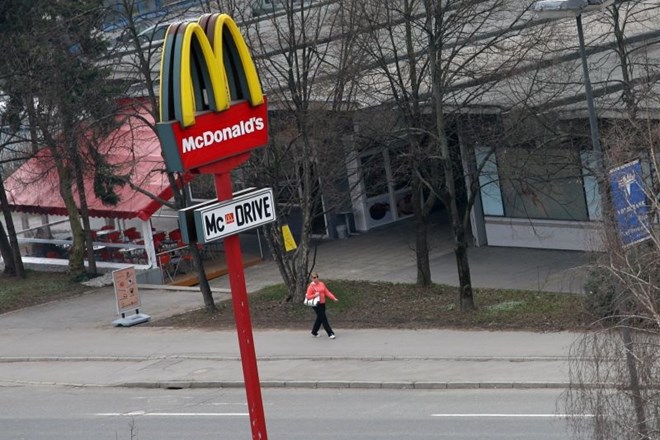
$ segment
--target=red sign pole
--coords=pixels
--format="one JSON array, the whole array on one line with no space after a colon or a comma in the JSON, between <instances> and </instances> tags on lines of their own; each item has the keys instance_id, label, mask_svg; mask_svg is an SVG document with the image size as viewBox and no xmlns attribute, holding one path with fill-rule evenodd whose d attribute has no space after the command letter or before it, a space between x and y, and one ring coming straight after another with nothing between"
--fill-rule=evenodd
<instances>
[{"instance_id":1,"label":"red sign pole","mask_svg":"<svg viewBox=\"0 0 660 440\"><path fill-rule=\"evenodd\" d=\"M239 235L232 235L224 239L225 252L229 274L235 320L236 324L249 412L251 424L253 440L267 440L267 434L257 364L247 292L246 288ZM230 200L233 192L231 179L229 171L224 173L215 174L215 186L219 201Z\"/></svg>"}]
</instances>

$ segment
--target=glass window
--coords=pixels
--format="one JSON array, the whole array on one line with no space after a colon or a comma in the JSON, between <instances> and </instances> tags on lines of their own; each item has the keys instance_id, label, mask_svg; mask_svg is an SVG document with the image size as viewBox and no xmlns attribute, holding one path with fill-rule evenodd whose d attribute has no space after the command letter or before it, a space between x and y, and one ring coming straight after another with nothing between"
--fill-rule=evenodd
<instances>
[{"instance_id":1,"label":"glass window","mask_svg":"<svg viewBox=\"0 0 660 440\"><path fill-rule=\"evenodd\" d=\"M410 187L410 168L409 153L403 148L391 150L389 153L391 173L393 182L393 187L395 191Z\"/></svg>"},{"instance_id":2,"label":"glass window","mask_svg":"<svg viewBox=\"0 0 660 440\"><path fill-rule=\"evenodd\" d=\"M481 167L481 172L479 177L479 181L481 189L481 199L484 215L499 216L504 216L502 197L498 173L498 168L494 151L490 148L484 147L475 147L475 155L477 162L477 167Z\"/></svg>"},{"instance_id":3,"label":"glass window","mask_svg":"<svg viewBox=\"0 0 660 440\"><path fill-rule=\"evenodd\" d=\"M497 151L497 162L500 173L500 181L505 217L542 219L571 220L587 221L588 217L579 152L574 149L562 148L547 149L508 148Z\"/></svg>"},{"instance_id":4,"label":"glass window","mask_svg":"<svg viewBox=\"0 0 660 440\"><path fill-rule=\"evenodd\" d=\"M363 181L365 186L365 190L367 198L378 196L389 192L386 172L384 166L384 160L382 152L377 153L361 157L361 165Z\"/></svg>"}]
</instances>

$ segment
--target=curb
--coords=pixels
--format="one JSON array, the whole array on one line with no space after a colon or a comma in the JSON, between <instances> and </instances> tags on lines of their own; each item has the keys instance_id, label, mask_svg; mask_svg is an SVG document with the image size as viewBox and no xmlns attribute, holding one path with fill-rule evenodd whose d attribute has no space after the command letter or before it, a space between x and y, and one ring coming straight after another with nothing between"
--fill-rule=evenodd
<instances>
[{"instance_id":1,"label":"curb","mask_svg":"<svg viewBox=\"0 0 660 440\"><path fill-rule=\"evenodd\" d=\"M569 356L521 356L517 357L505 356L499 357L493 356L382 356L289 356L264 356L256 358L259 362L295 360L328 361L345 361L350 360L370 362L393 361L441 361L464 362L537 362L541 361L550 362L565 362L569 360ZM0 363L42 362L137 362L159 360L200 360L241 362L240 356L186 355L163 355L141 356L111 356L0 356Z\"/></svg>"},{"instance_id":2,"label":"curb","mask_svg":"<svg viewBox=\"0 0 660 440\"><path fill-rule=\"evenodd\" d=\"M476 381L396 380L311 380L286 378L280 379L263 380L260 384L263 389L277 388L300 389L361 389L434 390L487 389L565 389L571 385L568 381L529 380L525 381L494 381L490 380ZM0 387L15 386L105 387L126 388L159 389L185 389L244 388L244 380L206 381L202 380L176 379L98 383L87 383L60 381L5 380L0 380ZM71 363L102 362L114 363L125 362L138 364L148 362L168 360L173 361L195 360L199 361L240 363L240 357L228 356L185 355L154 355L150 356L14 356L0 357L0 364L43 363L53 365ZM400 357L392 356L268 356L258 359L262 362L295 361L343 361L350 360L362 362L415 361L474 362L511 362L515 363L544 361L557 362L565 362L567 357L498 357L464 356L458 357L404 356Z\"/></svg>"},{"instance_id":3,"label":"curb","mask_svg":"<svg viewBox=\"0 0 660 440\"><path fill-rule=\"evenodd\" d=\"M316 381L285 380L281 381L261 381L261 388L316 389L384 389L402 390L406 389L415 390L437 390L492 389L564 389L569 387L569 382L468 382L398 381L394 382L380 381ZM168 381L166 382L131 382L114 385L112 387L135 388L167 389L234 388L244 388L244 381L228 381L208 382Z\"/></svg>"},{"instance_id":4,"label":"curb","mask_svg":"<svg viewBox=\"0 0 660 440\"><path fill-rule=\"evenodd\" d=\"M470 382L398 381L394 382L380 381L322 381L276 380L274 381L264 381L260 383L262 389L352 389L429 390L501 389L566 389L570 387L570 382L535 382L531 381L523 382ZM178 390L187 389L229 389L244 388L244 381L198 381L129 382L114 384L98 384L27 381L6 381L0 381L0 387L23 386L48 386L78 388L117 388Z\"/></svg>"}]
</instances>

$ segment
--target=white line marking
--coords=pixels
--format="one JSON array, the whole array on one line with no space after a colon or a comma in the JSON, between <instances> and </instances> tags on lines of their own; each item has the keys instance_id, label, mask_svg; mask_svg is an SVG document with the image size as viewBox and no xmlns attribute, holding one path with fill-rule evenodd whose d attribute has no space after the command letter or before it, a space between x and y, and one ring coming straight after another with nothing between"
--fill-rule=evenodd
<instances>
[{"instance_id":1,"label":"white line marking","mask_svg":"<svg viewBox=\"0 0 660 440\"><path fill-rule=\"evenodd\" d=\"M166 417L170 416L175 417L237 417L248 416L248 413L163 413L159 412L149 413L141 411L134 411L136 412L122 413L96 413L95 416L108 417L133 417L137 416L144 417Z\"/></svg>"},{"instance_id":2,"label":"white line marking","mask_svg":"<svg viewBox=\"0 0 660 440\"><path fill-rule=\"evenodd\" d=\"M487 414L430 414L431 417L460 418L585 418L594 417L590 414Z\"/></svg>"}]
</instances>

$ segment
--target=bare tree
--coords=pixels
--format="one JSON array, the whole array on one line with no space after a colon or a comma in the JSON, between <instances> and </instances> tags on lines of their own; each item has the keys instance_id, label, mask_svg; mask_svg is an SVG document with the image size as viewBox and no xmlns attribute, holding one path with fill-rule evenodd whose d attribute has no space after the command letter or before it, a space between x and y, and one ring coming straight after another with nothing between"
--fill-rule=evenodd
<instances>
[{"instance_id":1,"label":"bare tree","mask_svg":"<svg viewBox=\"0 0 660 440\"><path fill-rule=\"evenodd\" d=\"M351 117L344 112L351 106L355 90L355 73L359 71L361 60L357 52L355 40L357 3L350 0L315 4L305 0L288 0L280 3L277 11L251 22L246 31L260 75L271 104L271 130L273 141L267 149L259 153L254 161L250 181L263 183L276 188L278 203L278 223L267 229L266 235L285 283L289 289L287 300L302 299L313 263L311 241L314 222L334 217L330 214L339 208L335 190L340 180L345 180L346 168L344 161L348 140L337 134L352 129ZM301 225L294 232L300 237L297 250L287 253L282 238L281 226L294 215L299 216Z\"/></svg>"},{"instance_id":2,"label":"bare tree","mask_svg":"<svg viewBox=\"0 0 660 440\"><path fill-rule=\"evenodd\" d=\"M171 14L151 19L137 20L134 12L137 6L137 0L122 0L117 13L127 24L122 33L122 37L115 48L115 53L105 61L114 69L120 81L128 86L128 90L139 96L147 96L146 100L135 100L123 111L128 115L139 118L153 130L156 137L155 123L159 120L159 101L156 92L163 38L170 22L178 20L193 20L193 14L200 13L198 9L183 9ZM190 242L188 248L198 275L199 284L205 306L208 311L214 311L216 307L206 273L201 255L196 243ZM167 172L168 180L174 196L174 202L159 200L157 194L144 193L175 210L184 208L189 204L183 184L183 176L179 173ZM151 118L143 118L135 111L136 106L144 108ZM139 182L126 182L135 188L139 188ZM203 1L201 6L207 6Z\"/></svg>"},{"instance_id":3,"label":"bare tree","mask_svg":"<svg viewBox=\"0 0 660 440\"><path fill-rule=\"evenodd\" d=\"M642 162L643 176L632 183L643 188L647 214L637 219L649 237L641 243L626 245L622 238L624 227L613 220L623 215L609 206L610 218L606 218L603 239L607 252L596 262L587 286L587 305L599 319L594 325L594 331L584 336L572 349L570 372L571 387L563 397L569 413L588 412L594 416L589 420L573 419L572 428L586 438L656 439L660 437L660 397L657 390L657 380L660 369L658 350L660 344L659 273L660 242L655 225L660 207L658 197L658 147L660 136L653 114L660 101L656 92L658 83L658 60L653 57L653 39L647 38L646 25L657 20L658 8L645 2L627 2L611 6L603 19L612 27L615 44L601 54L601 58L613 60L618 70L606 79L612 90L620 92L619 99L611 99L610 113L619 116L605 127L603 138L606 164L612 167L638 160Z\"/></svg>"},{"instance_id":4,"label":"bare tree","mask_svg":"<svg viewBox=\"0 0 660 440\"><path fill-rule=\"evenodd\" d=\"M571 349L570 379L571 387L563 397L569 413L587 413L595 415L589 420L573 420L572 427L587 438L653 439L660 437L660 396L657 391L657 379L660 369L658 350L660 343L660 311L658 304L660 281L658 267L660 260L660 241L651 222L656 220L659 206L657 180L644 180L646 203L649 215L647 219L641 218L643 227L648 228L649 239L641 243L625 246L620 237L621 231L614 221L604 222L609 230L602 233L606 251L595 263L587 285L585 308L598 318L593 325L593 331L585 335ZM638 119L633 128L626 124L626 130L609 128L608 132L609 158L618 158L617 163L630 160L632 156L642 155L649 166L651 175L657 175L656 149L660 138L654 121L648 121L647 143L642 144L637 128L642 121Z\"/></svg>"},{"instance_id":5,"label":"bare tree","mask_svg":"<svg viewBox=\"0 0 660 440\"><path fill-rule=\"evenodd\" d=\"M9 208L2 177L0 170L0 204L5 222L6 228L0 222L0 251L4 264L4 274L14 276L25 279L26 275L21 256L14 224Z\"/></svg>"},{"instance_id":6,"label":"bare tree","mask_svg":"<svg viewBox=\"0 0 660 440\"><path fill-rule=\"evenodd\" d=\"M449 212L454 238L454 248L459 276L461 309L469 310L475 307L467 254L468 243L467 232L469 213L477 194L478 182L475 178L467 189L462 178L473 171L462 166L472 162L451 146L451 138L456 132L461 111L473 104L481 103L493 87L520 63L528 46L520 43L517 38L524 28L523 16L526 7L506 1L459 1L437 2L418 0L365 2L363 17L369 21L370 37L367 42L374 68L370 72L370 90L384 101L394 103L401 118L396 127L407 142L411 184L417 233L416 246L419 284L428 285L431 281L428 257L429 212L438 198Z\"/></svg>"},{"instance_id":7,"label":"bare tree","mask_svg":"<svg viewBox=\"0 0 660 440\"><path fill-rule=\"evenodd\" d=\"M1 129L0 134L2 141L0 145L0 206L6 226L0 224L0 251L4 264L4 274L21 278L26 276L21 256L20 249L14 224L4 186L4 178L14 168L14 164L22 163L27 157L26 147L27 140L21 135L22 129L20 118L15 118L12 111L5 111L0 118ZM13 105L10 99L7 105L10 109Z\"/></svg>"}]
</instances>

